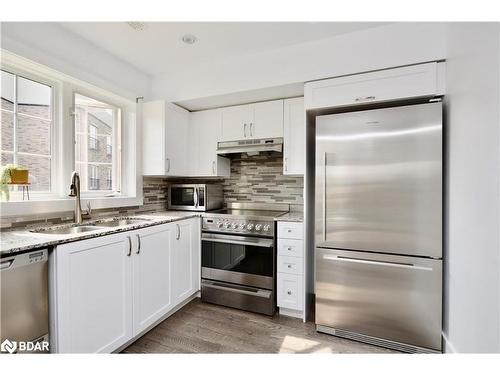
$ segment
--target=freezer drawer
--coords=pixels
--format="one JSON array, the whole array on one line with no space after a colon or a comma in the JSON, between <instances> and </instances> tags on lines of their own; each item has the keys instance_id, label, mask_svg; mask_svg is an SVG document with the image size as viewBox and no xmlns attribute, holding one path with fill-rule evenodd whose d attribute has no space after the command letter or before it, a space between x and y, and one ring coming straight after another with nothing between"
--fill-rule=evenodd
<instances>
[{"instance_id":1,"label":"freezer drawer","mask_svg":"<svg viewBox=\"0 0 500 375\"><path fill-rule=\"evenodd\" d=\"M442 261L422 258L369 253L365 252L336 250L316 247L316 325L330 327L336 330L368 336L419 347L441 351L441 341L442 308L441 304L442 282Z\"/></svg>"}]
</instances>

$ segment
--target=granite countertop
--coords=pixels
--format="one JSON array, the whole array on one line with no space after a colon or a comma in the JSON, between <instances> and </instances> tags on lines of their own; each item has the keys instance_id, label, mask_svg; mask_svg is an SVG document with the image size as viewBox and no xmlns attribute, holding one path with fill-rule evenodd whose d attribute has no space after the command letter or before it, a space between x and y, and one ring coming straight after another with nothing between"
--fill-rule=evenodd
<instances>
[{"instance_id":1,"label":"granite countertop","mask_svg":"<svg viewBox=\"0 0 500 375\"><path fill-rule=\"evenodd\" d=\"M57 225L47 225L36 228L28 228L19 230L2 230L0 242L0 255L12 254L23 251L51 246L117 233L176 221L194 217L199 217L201 213L178 211L163 211L159 212L135 215L102 217L95 220L87 220L81 225L90 224L95 224L97 227L100 222L107 221L114 219L120 219L131 218L138 219L143 218L148 220L146 221L115 227L103 227L93 231L73 234L64 234L36 233L30 232L33 230L53 228L64 228L76 225L70 223Z\"/></svg>"},{"instance_id":2,"label":"granite countertop","mask_svg":"<svg viewBox=\"0 0 500 375\"><path fill-rule=\"evenodd\" d=\"M275 221L294 222L303 222L303 212L297 211L292 211L282 215L274 218Z\"/></svg>"}]
</instances>

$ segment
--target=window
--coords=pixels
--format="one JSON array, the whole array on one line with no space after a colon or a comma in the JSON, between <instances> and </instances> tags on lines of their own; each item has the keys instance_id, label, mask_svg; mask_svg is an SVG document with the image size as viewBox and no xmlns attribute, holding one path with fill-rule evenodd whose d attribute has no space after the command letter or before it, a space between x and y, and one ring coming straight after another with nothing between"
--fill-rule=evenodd
<instances>
[{"instance_id":1,"label":"window","mask_svg":"<svg viewBox=\"0 0 500 375\"><path fill-rule=\"evenodd\" d=\"M120 172L119 155L113 154L113 150L120 150L120 109L114 106L81 94L75 94L75 157L76 169L79 173L82 181L87 179L87 183L82 183L82 192L89 191L119 191ZM106 144L105 148L99 146L99 144Z\"/></svg>"},{"instance_id":2,"label":"window","mask_svg":"<svg viewBox=\"0 0 500 375\"><path fill-rule=\"evenodd\" d=\"M14 164L28 169L29 175L30 190L34 192L43 192L47 193L51 191L52 153L53 109L52 103L53 91L52 86L7 71L1 70L1 165ZM10 187L14 192L21 190L21 187ZM16 200L20 197L13 194L10 199Z\"/></svg>"},{"instance_id":3,"label":"window","mask_svg":"<svg viewBox=\"0 0 500 375\"><path fill-rule=\"evenodd\" d=\"M90 202L95 209L116 207L137 206L143 203L142 180L140 176L138 133L136 123L137 105L135 101L127 99L93 85L68 76L37 63L3 50L0 65L1 80L0 147L1 165L16 163L29 169L30 193L29 201L19 203L23 198L22 187L10 186L10 201L6 194L0 194L0 208L3 216L12 217L68 211L74 209L74 198L67 197L71 174L75 170L79 172L83 199Z\"/></svg>"},{"instance_id":4,"label":"window","mask_svg":"<svg viewBox=\"0 0 500 375\"><path fill-rule=\"evenodd\" d=\"M89 138L88 140L89 144L89 148L92 150L97 150L98 148L97 129L97 127L93 125L89 125Z\"/></svg>"},{"instance_id":5,"label":"window","mask_svg":"<svg viewBox=\"0 0 500 375\"><path fill-rule=\"evenodd\" d=\"M89 165L89 180L88 189L91 190L99 190L99 188L98 167L94 165Z\"/></svg>"},{"instance_id":6,"label":"window","mask_svg":"<svg viewBox=\"0 0 500 375\"><path fill-rule=\"evenodd\" d=\"M108 156L112 155L112 147L111 138L112 137L108 136L106 138L106 153Z\"/></svg>"},{"instance_id":7,"label":"window","mask_svg":"<svg viewBox=\"0 0 500 375\"><path fill-rule=\"evenodd\" d=\"M111 168L107 168L107 177L106 182L107 190L112 190L112 170Z\"/></svg>"}]
</instances>

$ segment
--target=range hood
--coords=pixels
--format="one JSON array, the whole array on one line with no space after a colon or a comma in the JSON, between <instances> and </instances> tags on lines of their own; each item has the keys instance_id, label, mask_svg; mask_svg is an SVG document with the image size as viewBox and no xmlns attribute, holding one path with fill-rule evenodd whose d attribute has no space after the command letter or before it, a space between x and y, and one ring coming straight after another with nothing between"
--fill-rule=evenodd
<instances>
[{"instance_id":1,"label":"range hood","mask_svg":"<svg viewBox=\"0 0 500 375\"><path fill-rule=\"evenodd\" d=\"M268 138L264 139L260 139L242 140L234 141L218 142L217 154L222 155L242 153L246 153L250 155L255 155L261 152L269 152L267 151L279 152L281 153L283 149L283 138Z\"/></svg>"}]
</instances>

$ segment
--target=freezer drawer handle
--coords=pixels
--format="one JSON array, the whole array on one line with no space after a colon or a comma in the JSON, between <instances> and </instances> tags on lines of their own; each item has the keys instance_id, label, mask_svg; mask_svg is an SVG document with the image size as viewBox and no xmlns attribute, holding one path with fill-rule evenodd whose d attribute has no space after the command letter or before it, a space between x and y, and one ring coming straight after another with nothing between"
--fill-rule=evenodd
<instances>
[{"instance_id":1,"label":"freezer drawer handle","mask_svg":"<svg viewBox=\"0 0 500 375\"><path fill-rule=\"evenodd\" d=\"M328 260L346 262L379 265L393 267L401 268L405 268L419 270L432 271L432 268L428 267L405 263L387 262L370 260L354 258L340 256L328 255L323 255L323 259Z\"/></svg>"},{"instance_id":2,"label":"freezer drawer handle","mask_svg":"<svg viewBox=\"0 0 500 375\"><path fill-rule=\"evenodd\" d=\"M10 267L13 263L14 260L13 259L9 259L11 260L3 261L1 263L0 269L6 269L10 268Z\"/></svg>"}]
</instances>

